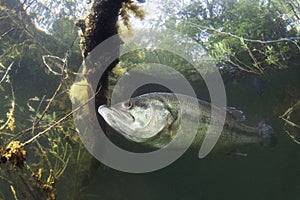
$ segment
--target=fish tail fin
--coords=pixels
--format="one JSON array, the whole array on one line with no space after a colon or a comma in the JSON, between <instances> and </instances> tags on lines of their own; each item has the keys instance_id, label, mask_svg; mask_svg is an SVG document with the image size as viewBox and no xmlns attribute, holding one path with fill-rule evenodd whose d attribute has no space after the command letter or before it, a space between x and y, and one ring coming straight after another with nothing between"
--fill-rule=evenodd
<instances>
[{"instance_id":1,"label":"fish tail fin","mask_svg":"<svg viewBox=\"0 0 300 200\"><path fill-rule=\"evenodd\" d=\"M236 109L238 108L232 107L227 107L228 112L234 117L236 121L244 121L246 118L245 113L244 115L243 111Z\"/></svg>"},{"instance_id":2,"label":"fish tail fin","mask_svg":"<svg viewBox=\"0 0 300 200\"><path fill-rule=\"evenodd\" d=\"M259 133L261 137L261 141L263 146L272 147L274 147L277 143L277 139L274 130L271 125L266 124L264 121L261 121L258 125Z\"/></svg>"}]
</instances>

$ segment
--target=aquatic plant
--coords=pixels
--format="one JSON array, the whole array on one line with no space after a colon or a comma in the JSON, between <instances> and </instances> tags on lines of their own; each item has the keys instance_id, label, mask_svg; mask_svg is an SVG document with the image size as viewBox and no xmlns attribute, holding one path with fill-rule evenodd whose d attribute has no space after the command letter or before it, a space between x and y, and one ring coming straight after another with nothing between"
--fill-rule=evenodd
<instances>
[{"instance_id":1,"label":"aquatic plant","mask_svg":"<svg viewBox=\"0 0 300 200\"><path fill-rule=\"evenodd\" d=\"M284 125L284 129L288 136L296 143L300 145L300 136L299 132L300 128L300 124L298 124L300 117L300 100L298 100L294 105L289 108L280 116L278 117L281 119L285 122Z\"/></svg>"},{"instance_id":2,"label":"aquatic plant","mask_svg":"<svg viewBox=\"0 0 300 200\"><path fill-rule=\"evenodd\" d=\"M6 95L2 110L6 109L6 116L1 116L0 123L0 184L2 189L11 191L12 199L56 199L57 191L56 186L68 167L75 166L80 168L75 170L78 177L71 176L70 179L74 179L70 185L65 187L67 191L73 191L70 198L75 199L81 196L79 188L88 183L92 176L90 174L100 165L87 152L79 140L77 131L71 118L72 114L82 107L80 106L72 111L69 97L81 105L88 103L82 101L82 96L87 97L87 91L83 92L81 85L88 86L88 82L84 81L76 85L69 86L75 74L72 70L77 70L82 60L76 46L77 36L71 39L72 34L67 35L67 39L56 35L57 23L52 26L52 36L36 29L31 20L31 16L27 15L26 10L31 5L23 4L16 0L10 2L0 2L0 16L8 20L0 20L1 26L9 28L0 36L0 45L3 49L0 58L0 88ZM36 88L39 93L34 96L24 95L29 97L19 96L25 88L20 87L20 83L16 84L9 78L18 76L17 80L22 80L21 85L25 84L27 72L45 80L50 77L53 81L41 85L50 89L51 95L45 93ZM118 4L107 1L106 6L116 6L123 11L124 19L129 27L128 19L124 16L129 12L139 17L143 17L143 11L131 1L126 1L122 8L122 1ZM94 2L94 11L85 21L86 28L83 34L90 36L95 30L91 28L96 22L94 17L105 8L105 1ZM120 13L118 9L114 14L112 22L107 20L108 26L113 26L108 36L116 33L117 27L116 22ZM91 51L94 40L84 42ZM62 20L60 25L69 26L70 22L65 24ZM38 74L33 72L42 69L42 73ZM82 48L83 55L87 48ZM57 85L51 88L48 84ZM4 196L0 190L0 197ZM89 101L96 97L92 96ZM89 37L81 37L86 39ZM35 87L40 85L32 85Z\"/></svg>"}]
</instances>

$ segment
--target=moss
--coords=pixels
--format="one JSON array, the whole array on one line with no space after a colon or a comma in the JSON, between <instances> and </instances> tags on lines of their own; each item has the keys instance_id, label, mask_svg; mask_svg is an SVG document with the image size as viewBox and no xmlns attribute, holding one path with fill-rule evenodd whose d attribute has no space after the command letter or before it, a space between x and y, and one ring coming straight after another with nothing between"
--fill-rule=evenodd
<instances>
[{"instance_id":1,"label":"moss","mask_svg":"<svg viewBox=\"0 0 300 200\"><path fill-rule=\"evenodd\" d=\"M73 104L78 103L85 103L87 101L88 97L88 83L86 79L84 79L80 81L73 84L70 89L69 92L70 99Z\"/></svg>"},{"instance_id":2,"label":"moss","mask_svg":"<svg viewBox=\"0 0 300 200\"><path fill-rule=\"evenodd\" d=\"M117 64L116 67L114 67L112 71L115 75L120 76L124 75L127 71L127 69L122 67L120 64Z\"/></svg>"},{"instance_id":3,"label":"moss","mask_svg":"<svg viewBox=\"0 0 300 200\"><path fill-rule=\"evenodd\" d=\"M131 1L127 2L123 2L122 4L122 7L120 11L120 16L122 20L124 25L130 30L131 28L131 26L129 22L130 17L130 13L131 14L135 15L133 16L142 20L143 20L145 16L145 11L139 6Z\"/></svg>"}]
</instances>

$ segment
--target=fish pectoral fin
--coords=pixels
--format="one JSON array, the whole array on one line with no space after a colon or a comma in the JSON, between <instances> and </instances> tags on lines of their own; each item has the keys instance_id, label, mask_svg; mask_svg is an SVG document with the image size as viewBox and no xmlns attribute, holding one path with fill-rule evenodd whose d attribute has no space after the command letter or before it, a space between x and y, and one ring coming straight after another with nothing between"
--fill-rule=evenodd
<instances>
[{"instance_id":1,"label":"fish pectoral fin","mask_svg":"<svg viewBox=\"0 0 300 200\"><path fill-rule=\"evenodd\" d=\"M239 149L235 149L230 151L226 154L230 156L247 157L248 155L249 154L240 151Z\"/></svg>"},{"instance_id":2,"label":"fish pectoral fin","mask_svg":"<svg viewBox=\"0 0 300 200\"><path fill-rule=\"evenodd\" d=\"M169 132L171 136L171 137L175 136L178 130L181 123L181 117L180 110L179 110L175 120L172 120L174 121L170 124L169 128Z\"/></svg>"}]
</instances>

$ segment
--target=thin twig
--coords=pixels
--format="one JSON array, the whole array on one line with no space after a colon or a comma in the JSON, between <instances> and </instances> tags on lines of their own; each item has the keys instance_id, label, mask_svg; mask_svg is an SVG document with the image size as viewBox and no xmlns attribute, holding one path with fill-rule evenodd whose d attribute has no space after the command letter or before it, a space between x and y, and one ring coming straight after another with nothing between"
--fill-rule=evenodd
<instances>
[{"instance_id":1,"label":"thin twig","mask_svg":"<svg viewBox=\"0 0 300 200\"><path fill-rule=\"evenodd\" d=\"M257 60L250 49L246 43L244 43L244 40L242 38L240 39L242 43L247 50L247 51L251 58L254 62L255 69L256 67L260 72L262 75L263 71Z\"/></svg>"},{"instance_id":2,"label":"thin twig","mask_svg":"<svg viewBox=\"0 0 300 200\"><path fill-rule=\"evenodd\" d=\"M290 115L293 111L293 110L299 106L300 106L300 100L298 100L294 105L286 110L285 113L278 117L281 118L285 118Z\"/></svg>"},{"instance_id":3,"label":"thin twig","mask_svg":"<svg viewBox=\"0 0 300 200\"><path fill-rule=\"evenodd\" d=\"M10 141L7 142L7 144L11 142L12 141L16 140L22 136L24 134L32 131L32 129L36 129L45 128L48 126L44 125L42 126L40 126L30 127L19 132L13 136L10 140Z\"/></svg>"},{"instance_id":4,"label":"thin twig","mask_svg":"<svg viewBox=\"0 0 300 200\"><path fill-rule=\"evenodd\" d=\"M67 66L67 60L70 54L70 52L74 45L76 40L77 40L77 35L72 42L72 43L67 51L65 55L64 62L64 64L62 68L61 67L62 73L62 78L60 83L56 90L49 101L48 102L48 103L40 118L36 120L34 124L30 127L21 131L14 136L9 142L15 140L20 137L24 134L31 131L36 128L42 128L45 126L38 126L40 121L41 121L53 102L54 98L58 96L58 93L61 88L63 84L64 79L65 81L65 77L64 75L68 72L66 68Z\"/></svg>"},{"instance_id":5,"label":"thin twig","mask_svg":"<svg viewBox=\"0 0 300 200\"><path fill-rule=\"evenodd\" d=\"M33 3L37 1L35 0L32 1L28 3L28 4L24 9L25 13L27 9L30 8ZM24 0L23 7L25 3L25 2Z\"/></svg>"},{"instance_id":6,"label":"thin twig","mask_svg":"<svg viewBox=\"0 0 300 200\"><path fill-rule=\"evenodd\" d=\"M14 185L10 185L10 188L13 194L15 200L18 200L18 198L15 190L13 186Z\"/></svg>"},{"instance_id":7,"label":"thin twig","mask_svg":"<svg viewBox=\"0 0 300 200\"><path fill-rule=\"evenodd\" d=\"M11 91L12 97L11 108L10 108L8 113L7 114L7 119L5 123L0 127L0 130L2 130L12 121L10 120L14 120L13 114L15 110L15 97L13 87L11 83Z\"/></svg>"},{"instance_id":8,"label":"thin twig","mask_svg":"<svg viewBox=\"0 0 300 200\"><path fill-rule=\"evenodd\" d=\"M285 131L287 134L295 143L300 145L300 141L298 141L296 137L289 132L290 131L285 130Z\"/></svg>"},{"instance_id":9,"label":"thin twig","mask_svg":"<svg viewBox=\"0 0 300 200\"><path fill-rule=\"evenodd\" d=\"M63 65L61 69L61 81L56 90L50 99L50 100L47 105L40 118L34 123L33 127L38 125L39 123L43 118L46 113L49 109L55 98L58 94L58 93L63 85L64 81L67 76L67 61L70 55L70 51L73 47L77 38L77 35L72 42L71 46L70 47L67 51L65 55L64 59L62 59L63 63Z\"/></svg>"},{"instance_id":10,"label":"thin twig","mask_svg":"<svg viewBox=\"0 0 300 200\"><path fill-rule=\"evenodd\" d=\"M49 169L53 168L52 167L50 162L47 156L46 156L42 146L38 141L37 139L36 141L35 141L42 156L45 160L47 164ZM44 95L41 100L36 110L36 114L38 113L43 101L44 101L45 95ZM32 130L31 132L33 137L34 133L35 127L34 125L36 121L37 117L38 116L36 116L33 122Z\"/></svg>"},{"instance_id":11,"label":"thin twig","mask_svg":"<svg viewBox=\"0 0 300 200\"><path fill-rule=\"evenodd\" d=\"M285 127L289 125L290 126L300 129L300 126L297 124L291 121L290 118L291 115L294 111L300 104L300 100L298 100L298 102L294 105L286 110L285 113L278 117L281 119L285 122ZM300 143L299 139L295 138L297 137L291 133L285 128L285 131L287 134L295 143L300 144Z\"/></svg>"},{"instance_id":12,"label":"thin twig","mask_svg":"<svg viewBox=\"0 0 300 200\"><path fill-rule=\"evenodd\" d=\"M12 184L14 183L10 180L9 180L6 178L2 176L0 176L0 179L5 182L11 185Z\"/></svg>"},{"instance_id":13,"label":"thin twig","mask_svg":"<svg viewBox=\"0 0 300 200\"><path fill-rule=\"evenodd\" d=\"M44 55L42 56L43 62L49 71L55 75L57 75L61 76L62 74L63 73L59 73L55 71L50 67L46 61L46 58L51 58L56 59L64 63L65 62L65 58L63 58L63 59L57 56L48 55ZM63 66L61 69L62 72L63 68Z\"/></svg>"},{"instance_id":14,"label":"thin twig","mask_svg":"<svg viewBox=\"0 0 300 200\"><path fill-rule=\"evenodd\" d=\"M0 85L1 85L3 81L4 81L12 67L14 63L13 61L6 70L6 71L0 81Z\"/></svg>"},{"instance_id":15,"label":"thin twig","mask_svg":"<svg viewBox=\"0 0 300 200\"><path fill-rule=\"evenodd\" d=\"M205 30L207 30L212 31L220 34L227 35L240 40L241 39L243 39L245 41L255 43L266 44L282 42L287 42L296 41L300 40L300 37L298 37L282 38L271 40L261 40L245 38L239 36L228 32L223 32L223 31L212 28L207 27L199 25L194 23L188 22L185 23L191 25L194 27L204 32L208 33L209 32Z\"/></svg>"},{"instance_id":16,"label":"thin twig","mask_svg":"<svg viewBox=\"0 0 300 200\"><path fill-rule=\"evenodd\" d=\"M14 28L12 28L10 29L1 35L0 36L0 40L1 40L8 34L14 30L16 29Z\"/></svg>"},{"instance_id":17,"label":"thin twig","mask_svg":"<svg viewBox=\"0 0 300 200\"><path fill-rule=\"evenodd\" d=\"M39 123L43 118L46 113L49 109L54 100L61 88L63 84L64 80L64 77L63 79L62 77L61 81L56 90L50 99L50 101L48 103L41 116L34 124L33 127L39 124ZM63 75L61 76L63 77Z\"/></svg>"},{"instance_id":18,"label":"thin twig","mask_svg":"<svg viewBox=\"0 0 300 200\"><path fill-rule=\"evenodd\" d=\"M298 19L296 20L300 20L300 18L295 10L295 8L296 6L292 4L294 3L291 2L286 3L290 6L294 14L294 16ZM300 9L298 8L297 8L298 10Z\"/></svg>"},{"instance_id":19,"label":"thin twig","mask_svg":"<svg viewBox=\"0 0 300 200\"><path fill-rule=\"evenodd\" d=\"M286 124L288 124L289 125L297 128L300 129L300 126L289 120L285 118L281 118L282 120L286 122Z\"/></svg>"},{"instance_id":20,"label":"thin twig","mask_svg":"<svg viewBox=\"0 0 300 200\"><path fill-rule=\"evenodd\" d=\"M23 143L22 144L21 146L23 147L29 144L41 136L46 133L50 130L58 125L69 117L75 112L77 111L84 106L93 99L94 99L94 98L97 93L94 94L94 95L83 104L79 106L70 112L60 119L44 130L40 132L36 135L30 139Z\"/></svg>"}]
</instances>

